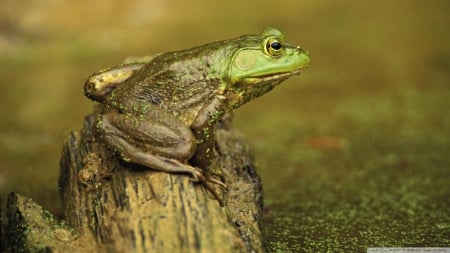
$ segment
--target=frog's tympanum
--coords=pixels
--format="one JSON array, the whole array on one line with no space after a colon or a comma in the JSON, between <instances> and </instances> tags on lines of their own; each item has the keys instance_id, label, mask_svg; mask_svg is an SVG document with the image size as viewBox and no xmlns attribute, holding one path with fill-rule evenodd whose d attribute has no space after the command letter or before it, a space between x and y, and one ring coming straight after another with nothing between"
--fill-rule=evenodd
<instances>
[{"instance_id":1,"label":"frog's tympanum","mask_svg":"<svg viewBox=\"0 0 450 253\"><path fill-rule=\"evenodd\" d=\"M269 91L292 75L298 74L310 64L309 54L299 47L287 43L283 34L276 28L267 28L259 35L246 35L233 39L214 42L186 50L170 52L140 59L98 72L90 76L84 87L86 96L104 104L97 120L96 129L99 139L121 156L124 161L141 165L156 170L172 173L186 173L192 176L193 181L200 181L217 197L210 183L226 186L216 175L220 175L220 169L214 164L215 126L224 114Z\"/></svg>"}]
</instances>

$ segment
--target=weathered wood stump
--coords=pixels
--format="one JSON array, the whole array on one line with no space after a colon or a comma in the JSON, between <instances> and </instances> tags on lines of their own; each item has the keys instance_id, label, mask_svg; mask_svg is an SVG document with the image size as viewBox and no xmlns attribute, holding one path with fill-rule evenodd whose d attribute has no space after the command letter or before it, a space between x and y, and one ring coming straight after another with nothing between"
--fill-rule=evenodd
<instances>
[{"instance_id":1,"label":"weathered wood stump","mask_svg":"<svg viewBox=\"0 0 450 253\"><path fill-rule=\"evenodd\" d=\"M189 175L164 173L124 162L98 141L93 133L95 123L96 113L86 117L83 129L79 132L73 132L64 143L59 182L59 187L63 209L64 224L60 223L31 200L14 193L10 195L7 206L9 239L13 252L33 252L43 250L54 252L256 252L265 252L262 235L262 190L260 178L256 172L252 156L238 132L230 127L230 120L223 121L218 124L216 132L216 148L218 162L223 169L225 180L229 187L228 191L217 187L224 200L223 207L202 184L192 183Z\"/></svg>"}]
</instances>

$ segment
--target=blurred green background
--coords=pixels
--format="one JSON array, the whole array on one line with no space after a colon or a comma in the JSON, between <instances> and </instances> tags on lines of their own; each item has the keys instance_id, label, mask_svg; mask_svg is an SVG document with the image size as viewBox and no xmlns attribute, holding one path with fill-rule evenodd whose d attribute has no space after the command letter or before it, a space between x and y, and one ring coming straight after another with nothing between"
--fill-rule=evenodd
<instances>
[{"instance_id":1,"label":"blurred green background","mask_svg":"<svg viewBox=\"0 0 450 253\"><path fill-rule=\"evenodd\" d=\"M208 1L204 0L182 1L122 1L4 0L0 4L0 191L3 208L8 192L15 191L25 194L56 214L60 208L56 184L59 161L63 140L70 132L81 128L84 116L90 113L94 104L82 95L82 85L89 74L102 68L118 64L127 56L136 56L187 48L215 40L232 38L243 34L258 33L266 26L277 26L285 33L287 40L310 51L313 65L301 75L290 79L270 93L242 107L236 113L234 125L246 134L256 156L265 191L265 223L268 249L273 252L364 252L368 246L450 246L450 29L450 1L443 0L375 1L331 1Z\"/></svg>"}]
</instances>

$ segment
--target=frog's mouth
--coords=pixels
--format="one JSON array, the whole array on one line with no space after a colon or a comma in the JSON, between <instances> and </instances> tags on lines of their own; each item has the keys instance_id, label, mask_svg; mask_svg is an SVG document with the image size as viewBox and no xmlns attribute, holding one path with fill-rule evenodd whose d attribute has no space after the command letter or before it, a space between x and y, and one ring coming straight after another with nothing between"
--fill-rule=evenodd
<instances>
[{"instance_id":1,"label":"frog's mouth","mask_svg":"<svg viewBox=\"0 0 450 253\"><path fill-rule=\"evenodd\" d=\"M283 72L265 75L261 75L257 76L249 77L244 78L241 82L243 84L250 85L260 83L269 83L273 81L281 81L286 79L293 75L299 75L302 71L304 69L298 69L291 71L287 72Z\"/></svg>"}]
</instances>

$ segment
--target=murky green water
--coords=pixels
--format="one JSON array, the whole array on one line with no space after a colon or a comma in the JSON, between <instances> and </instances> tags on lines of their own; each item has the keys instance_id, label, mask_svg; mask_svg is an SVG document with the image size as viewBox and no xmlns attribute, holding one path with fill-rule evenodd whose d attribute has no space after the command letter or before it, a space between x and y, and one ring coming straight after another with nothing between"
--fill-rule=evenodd
<instances>
[{"instance_id":1,"label":"murky green water","mask_svg":"<svg viewBox=\"0 0 450 253\"><path fill-rule=\"evenodd\" d=\"M443 119L437 112L441 110L439 104L447 103L442 90L438 89L430 91L401 91L389 98L377 97L362 99L350 99L335 108L337 117L329 124L335 126L320 132L308 123L289 130L289 134L269 132L258 151L266 158L261 165L261 171L265 185L267 212L266 227L270 248L277 252L325 252L329 250L347 252L363 252L367 247L382 246L444 246L449 244L449 171L450 163L448 156L450 149L448 132L449 118ZM273 145L277 139L286 146L278 147ZM283 124L288 124L289 120L283 120ZM375 120L370 115L378 115ZM366 112L360 115L359 110Z\"/></svg>"},{"instance_id":2,"label":"murky green water","mask_svg":"<svg viewBox=\"0 0 450 253\"><path fill-rule=\"evenodd\" d=\"M184 48L217 39L224 39L247 33L257 33L267 25L278 26L286 35L288 40L301 45L310 51L313 59L312 66L300 76L292 78L269 94L246 105L237 112L235 125L247 135L257 159L265 190L267 243L271 252L365 252L366 247L383 246L449 246L450 230L450 157L450 119L448 111L450 104L450 36L447 25L449 5L447 1L346 1L222 2L194 1L183 3L172 1L97 2L87 1L43 2L30 0L22 2L8 1L0 5L0 106L0 192L2 199L11 191L23 192L56 213L59 209L56 182L59 156L63 140L70 131L80 128L84 115L91 111L92 103L83 97L81 87L87 75L96 70L119 62L128 55L139 55Z\"/></svg>"}]
</instances>

